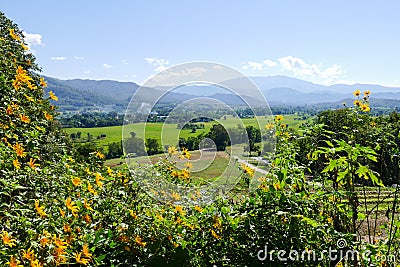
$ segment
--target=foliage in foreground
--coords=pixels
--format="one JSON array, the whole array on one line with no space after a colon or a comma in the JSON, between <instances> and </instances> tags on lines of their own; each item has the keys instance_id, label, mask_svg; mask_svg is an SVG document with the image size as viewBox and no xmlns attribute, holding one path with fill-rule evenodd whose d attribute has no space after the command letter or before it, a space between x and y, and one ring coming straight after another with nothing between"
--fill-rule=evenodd
<instances>
[{"instance_id":1,"label":"foliage in foreground","mask_svg":"<svg viewBox=\"0 0 400 267\"><path fill-rule=\"evenodd\" d=\"M274 249L273 258L277 259L279 249L303 251L323 251L335 246L339 239L345 239L350 248L360 248L348 231L341 231L351 220L351 213L337 205L336 195L318 189L312 191L304 179L304 169L296 160L296 148L291 141L295 137L277 122L278 148L273 167L267 177L260 178L260 186L253 192L233 191L236 195L229 198L221 198L207 206L182 207L177 201L164 205L150 198L141 190L127 171L115 171L103 166L104 154L95 151L84 161L77 160L68 139L64 137L55 119L56 114L50 100L56 101L57 97L49 91L49 98L43 98L46 83L36 73L40 69L34 64L35 58L25 51L22 32L4 16L0 14L1 47L0 56L0 92L2 96L0 123L0 206L0 264L12 266L50 266L75 265L98 266L130 266L134 265L157 266L163 264L169 266L255 266L265 264L278 267L278 262L263 262L258 259L259 252L266 247ZM317 262L290 262L291 266L326 266L332 263L327 257ZM244 178L254 174L251 169L245 168ZM380 247L374 247L377 253ZM178 201L180 196L173 196Z\"/></svg>"}]
</instances>

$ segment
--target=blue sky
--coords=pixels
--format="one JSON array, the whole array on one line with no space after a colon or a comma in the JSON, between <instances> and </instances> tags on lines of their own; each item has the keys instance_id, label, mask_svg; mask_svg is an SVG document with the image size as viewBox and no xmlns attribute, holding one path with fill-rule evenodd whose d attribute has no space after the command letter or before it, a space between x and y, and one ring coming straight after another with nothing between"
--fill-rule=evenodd
<instances>
[{"instance_id":1,"label":"blue sky","mask_svg":"<svg viewBox=\"0 0 400 267\"><path fill-rule=\"evenodd\" d=\"M400 86L400 1L222 1L105 1L3 0L0 9L27 33L27 39L45 75L64 79L71 78L108 79L141 83L150 76L166 67L193 61L213 61L233 67L250 76L285 75L324 84L364 82L396 86Z\"/></svg>"}]
</instances>

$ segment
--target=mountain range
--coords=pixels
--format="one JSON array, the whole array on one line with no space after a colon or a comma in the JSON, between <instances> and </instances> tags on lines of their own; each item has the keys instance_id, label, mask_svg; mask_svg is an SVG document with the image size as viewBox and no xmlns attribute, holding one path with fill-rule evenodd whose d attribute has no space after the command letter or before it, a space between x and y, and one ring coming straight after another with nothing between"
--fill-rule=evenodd
<instances>
[{"instance_id":1,"label":"mountain range","mask_svg":"<svg viewBox=\"0 0 400 267\"><path fill-rule=\"evenodd\" d=\"M255 77L250 78L259 88L271 106L283 106L287 105L296 106L336 106L344 102L351 104L354 99L353 92L357 89L362 91L371 90L371 105L393 108L400 105L400 87L388 87L370 84L356 84L352 85L338 84L328 86L317 84L294 78L279 76ZM62 80L50 77L45 77L48 84L48 90L52 90L59 98L58 104L62 113L75 113L95 111L107 112L111 111L124 112L131 98L140 86L133 82L121 82L109 80L92 80L82 79ZM153 88L145 88L141 90L140 101L146 102L155 97L162 97L160 102L169 103L179 103L197 97L210 97L222 101L229 105L243 105L244 101L224 88L213 85L203 85L190 85L177 87L172 91L165 94L165 88L161 87ZM244 95L243 99L254 104L263 102L250 95ZM239 79L224 82L224 86L239 85L245 81Z\"/></svg>"}]
</instances>

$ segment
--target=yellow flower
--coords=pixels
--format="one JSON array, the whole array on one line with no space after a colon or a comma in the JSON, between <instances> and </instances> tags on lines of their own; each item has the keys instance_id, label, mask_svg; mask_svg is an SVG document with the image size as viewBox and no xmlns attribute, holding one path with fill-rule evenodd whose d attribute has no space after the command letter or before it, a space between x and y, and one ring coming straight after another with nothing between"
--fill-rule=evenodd
<instances>
[{"instance_id":1,"label":"yellow flower","mask_svg":"<svg viewBox=\"0 0 400 267\"><path fill-rule=\"evenodd\" d=\"M211 228L211 233L214 238L216 239L220 239L222 237L218 235L217 234L214 230L212 230Z\"/></svg>"},{"instance_id":2,"label":"yellow flower","mask_svg":"<svg viewBox=\"0 0 400 267\"><path fill-rule=\"evenodd\" d=\"M180 213L180 214L184 216L185 214L185 210L184 212L183 206L178 205L176 206L175 207L175 211Z\"/></svg>"},{"instance_id":3,"label":"yellow flower","mask_svg":"<svg viewBox=\"0 0 400 267\"><path fill-rule=\"evenodd\" d=\"M135 239L136 244L140 246L145 247L147 243L142 241L142 239L138 236L136 236Z\"/></svg>"},{"instance_id":4,"label":"yellow flower","mask_svg":"<svg viewBox=\"0 0 400 267\"><path fill-rule=\"evenodd\" d=\"M51 91L49 92L49 96L52 100L57 101L58 101L58 97Z\"/></svg>"},{"instance_id":5,"label":"yellow flower","mask_svg":"<svg viewBox=\"0 0 400 267\"><path fill-rule=\"evenodd\" d=\"M30 262L31 265L29 266L34 267L43 267L43 264L39 263L39 260L37 259Z\"/></svg>"},{"instance_id":6,"label":"yellow flower","mask_svg":"<svg viewBox=\"0 0 400 267\"><path fill-rule=\"evenodd\" d=\"M26 155L27 154L23 151L25 151L23 147L23 146L18 143L17 142L14 146L13 144L13 148L16 153L18 157L25 157Z\"/></svg>"},{"instance_id":7,"label":"yellow flower","mask_svg":"<svg viewBox=\"0 0 400 267\"><path fill-rule=\"evenodd\" d=\"M136 220L138 217L134 211L133 210L129 210L131 217Z\"/></svg>"},{"instance_id":8,"label":"yellow flower","mask_svg":"<svg viewBox=\"0 0 400 267\"><path fill-rule=\"evenodd\" d=\"M87 224L89 224L91 221L91 217L87 214L85 214L84 219Z\"/></svg>"},{"instance_id":9,"label":"yellow flower","mask_svg":"<svg viewBox=\"0 0 400 267\"><path fill-rule=\"evenodd\" d=\"M364 92L364 96L367 96L371 94L372 93L368 90L367 90L365 91Z\"/></svg>"},{"instance_id":10,"label":"yellow flower","mask_svg":"<svg viewBox=\"0 0 400 267\"><path fill-rule=\"evenodd\" d=\"M375 128L377 124L375 124L377 123L373 121L371 122L370 123L371 127Z\"/></svg>"},{"instance_id":11,"label":"yellow flower","mask_svg":"<svg viewBox=\"0 0 400 267\"><path fill-rule=\"evenodd\" d=\"M175 192L174 191L171 195L172 198L176 200L180 200L181 198L179 194Z\"/></svg>"},{"instance_id":12,"label":"yellow flower","mask_svg":"<svg viewBox=\"0 0 400 267\"><path fill-rule=\"evenodd\" d=\"M65 203L68 210L69 209L75 217L78 215L76 214L79 210L79 207L75 205L75 203L71 201L71 200L70 196L69 199L68 197Z\"/></svg>"},{"instance_id":13,"label":"yellow flower","mask_svg":"<svg viewBox=\"0 0 400 267\"><path fill-rule=\"evenodd\" d=\"M8 115L12 115L13 114L13 110L11 106L8 106L6 110L6 114Z\"/></svg>"},{"instance_id":14,"label":"yellow flower","mask_svg":"<svg viewBox=\"0 0 400 267\"><path fill-rule=\"evenodd\" d=\"M254 169L253 169L246 164L241 163L243 164L241 164L242 169L244 172L245 173L252 177L254 176Z\"/></svg>"},{"instance_id":15,"label":"yellow flower","mask_svg":"<svg viewBox=\"0 0 400 267\"><path fill-rule=\"evenodd\" d=\"M265 126L266 129L269 130L273 129L274 128L274 124L272 123L267 123Z\"/></svg>"},{"instance_id":16,"label":"yellow flower","mask_svg":"<svg viewBox=\"0 0 400 267\"><path fill-rule=\"evenodd\" d=\"M189 170L183 169L181 173L182 177L185 179L189 179L190 177L190 172L188 171Z\"/></svg>"},{"instance_id":17,"label":"yellow flower","mask_svg":"<svg viewBox=\"0 0 400 267\"><path fill-rule=\"evenodd\" d=\"M368 105L364 104L361 105L361 110L364 112L369 112L370 111L370 107Z\"/></svg>"},{"instance_id":18,"label":"yellow flower","mask_svg":"<svg viewBox=\"0 0 400 267\"><path fill-rule=\"evenodd\" d=\"M20 120L25 123L30 123L30 120L28 116L20 114Z\"/></svg>"},{"instance_id":19,"label":"yellow flower","mask_svg":"<svg viewBox=\"0 0 400 267\"><path fill-rule=\"evenodd\" d=\"M18 159L14 159L13 162L14 167L18 170L21 168L21 164L19 163Z\"/></svg>"},{"instance_id":20,"label":"yellow flower","mask_svg":"<svg viewBox=\"0 0 400 267\"><path fill-rule=\"evenodd\" d=\"M45 119L49 121L53 119L53 116L45 111L44 110L44 115Z\"/></svg>"},{"instance_id":21,"label":"yellow flower","mask_svg":"<svg viewBox=\"0 0 400 267\"><path fill-rule=\"evenodd\" d=\"M44 237L40 239L40 242L42 246L43 247L48 246L46 245L51 244L51 240L46 236L44 236Z\"/></svg>"},{"instance_id":22,"label":"yellow flower","mask_svg":"<svg viewBox=\"0 0 400 267\"><path fill-rule=\"evenodd\" d=\"M100 173L96 173L95 176L97 186L101 187L103 186L103 182L102 184L101 180L105 180Z\"/></svg>"},{"instance_id":23,"label":"yellow flower","mask_svg":"<svg viewBox=\"0 0 400 267\"><path fill-rule=\"evenodd\" d=\"M25 51L29 50L29 47L23 44L21 44L22 47Z\"/></svg>"},{"instance_id":24,"label":"yellow flower","mask_svg":"<svg viewBox=\"0 0 400 267\"><path fill-rule=\"evenodd\" d=\"M218 229L222 227L220 226L222 226L221 219L217 217L218 218L215 218L214 222L213 227Z\"/></svg>"},{"instance_id":25,"label":"yellow flower","mask_svg":"<svg viewBox=\"0 0 400 267\"><path fill-rule=\"evenodd\" d=\"M3 230L1 235L0 233L0 235L3 241L4 245L12 247L15 246L16 239L13 239L11 235L8 234L8 232Z\"/></svg>"},{"instance_id":26,"label":"yellow flower","mask_svg":"<svg viewBox=\"0 0 400 267\"><path fill-rule=\"evenodd\" d=\"M193 167L192 163L188 162L186 164L185 162L185 167L189 169Z\"/></svg>"},{"instance_id":27,"label":"yellow flower","mask_svg":"<svg viewBox=\"0 0 400 267\"><path fill-rule=\"evenodd\" d=\"M329 224L332 224L333 222L333 220L330 216L327 220Z\"/></svg>"},{"instance_id":28,"label":"yellow flower","mask_svg":"<svg viewBox=\"0 0 400 267\"><path fill-rule=\"evenodd\" d=\"M354 100L353 104L355 105L353 106L360 106L361 103L360 100L356 99L358 100Z\"/></svg>"},{"instance_id":29,"label":"yellow flower","mask_svg":"<svg viewBox=\"0 0 400 267\"><path fill-rule=\"evenodd\" d=\"M35 168L41 165L39 164L34 163L36 162L36 159L30 158L30 160L27 164L30 168L35 169L37 169Z\"/></svg>"},{"instance_id":30,"label":"yellow flower","mask_svg":"<svg viewBox=\"0 0 400 267\"><path fill-rule=\"evenodd\" d=\"M188 159L190 159L191 155L187 148L182 148L182 153L180 154Z\"/></svg>"},{"instance_id":31,"label":"yellow flower","mask_svg":"<svg viewBox=\"0 0 400 267\"><path fill-rule=\"evenodd\" d=\"M176 171L172 171L171 176L175 178L178 178L179 177L179 173Z\"/></svg>"},{"instance_id":32,"label":"yellow flower","mask_svg":"<svg viewBox=\"0 0 400 267\"><path fill-rule=\"evenodd\" d=\"M67 261L67 257L66 256L67 252L62 248L55 247L54 249L53 256L53 261L56 265L57 266L66 262Z\"/></svg>"},{"instance_id":33,"label":"yellow flower","mask_svg":"<svg viewBox=\"0 0 400 267\"><path fill-rule=\"evenodd\" d=\"M35 209L38 214L43 218L47 216L47 215L43 209L45 208L42 206L40 206L40 204L39 200L35 200Z\"/></svg>"},{"instance_id":34,"label":"yellow flower","mask_svg":"<svg viewBox=\"0 0 400 267\"><path fill-rule=\"evenodd\" d=\"M33 102L34 102L34 98L29 96L25 94L24 96L25 96L28 101Z\"/></svg>"},{"instance_id":35,"label":"yellow flower","mask_svg":"<svg viewBox=\"0 0 400 267\"><path fill-rule=\"evenodd\" d=\"M357 89L357 90L353 92L354 95L358 97L360 94L361 93L360 90Z\"/></svg>"},{"instance_id":36,"label":"yellow flower","mask_svg":"<svg viewBox=\"0 0 400 267\"><path fill-rule=\"evenodd\" d=\"M30 247L28 250L22 250L22 258L26 259L30 261L34 260L35 256L34 257L34 253L31 249Z\"/></svg>"},{"instance_id":37,"label":"yellow flower","mask_svg":"<svg viewBox=\"0 0 400 267\"><path fill-rule=\"evenodd\" d=\"M9 29L9 32L12 38L18 41L22 40L21 39L17 34L16 35L14 29Z\"/></svg>"},{"instance_id":38,"label":"yellow flower","mask_svg":"<svg viewBox=\"0 0 400 267\"><path fill-rule=\"evenodd\" d=\"M203 208L199 206L196 206L194 207L196 211L201 212L199 213L203 212Z\"/></svg>"},{"instance_id":39,"label":"yellow flower","mask_svg":"<svg viewBox=\"0 0 400 267\"><path fill-rule=\"evenodd\" d=\"M162 215L158 214L155 215L158 220L163 220L164 219Z\"/></svg>"},{"instance_id":40,"label":"yellow flower","mask_svg":"<svg viewBox=\"0 0 400 267\"><path fill-rule=\"evenodd\" d=\"M77 252L73 255L75 255L75 259L77 263L82 264L86 266L88 263L89 265L90 260L89 259L81 258L82 256L82 252Z\"/></svg>"},{"instance_id":41,"label":"yellow flower","mask_svg":"<svg viewBox=\"0 0 400 267\"><path fill-rule=\"evenodd\" d=\"M87 187L88 191L93 194L96 195L97 195L97 191L93 189L92 185L88 182Z\"/></svg>"},{"instance_id":42,"label":"yellow flower","mask_svg":"<svg viewBox=\"0 0 400 267\"><path fill-rule=\"evenodd\" d=\"M285 120L283 119L285 118L281 115L277 115L275 118L276 123L277 122Z\"/></svg>"},{"instance_id":43,"label":"yellow flower","mask_svg":"<svg viewBox=\"0 0 400 267\"><path fill-rule=\"evenodd\" d=\"M55 234L53 235L54 245L59 248L66 249L68 247L68 243L61 238L60 235L58 238Z\"/></svg>"},{"instance_id":44,"label":"yellow flower","mask_svg":"<svg viewBox=\"0 0 400 267\"><path fill-rule=\"evenodd\" d=\"M96 151L96 156L101 159L104 159L105 157L105 155L98 151Z\"/></svg>"},{"instance_id":45,"label":"yellow flower","mask_svg":"<svg viewBox=\"0 0 400 267\"><path fill-rule=\"evenodd\" d=\"M82 250L82 255L87 258L90 258L88 259L92 258L92 255L89 250L88 244L84 244Z\"/></svg>"},{"instance_id":46,"label":"yellow flower","mask_svg":"<svg viewBox=\"0 0 400 267\"><path fill-rule=\"evenodd\" d=\"M65 217L66 212L62 209L59 207L59 211L61 216L64 217Z\"/></svg>"},{"instance_id":47,"label":"yellow flower","mask_svg":"<svg viewBox=\"0 0 400 267\"><path fill-rule=\"evenodd\" d=\"M18 264L21 262L19 261L15 258L13 257L15 256L11 256L9 262L5 263L7 264L11 267L23 267L23 265Z\"/></svg>"},{"instance_id":48,"label":"yellow flower","mask_svg":"<svg viewBox=\"0 0 400 267\"><path fill-rule=\"evenodd\" d=\"M82 182L80 178L78 177L73 177L71 180L74 186L80 186Z\"/></svg>"},{"instance_id":49,"label":"yellow flower","mask_svg":"<svg viewBox=\"0 0 400 267\"><path fill-rule=\"evenodd\" d=\"M67 224L63 226L63 229L65 233L71 233L72 232L72 228Z\"/></svg>"},{"instance_id":50,"label":"yellow flower","mask_svg":"<svg viewBox=\"0 0 400 267\"><path fill-rule=\"evenodd\" d=\"M94 211L92 207L90 205L84 197L84 206L87 210Z\"/></svg>"},{"instance_id":51,"label":"yellow flower","mask_svg":"<svg viewBox=\"0 0 400 267\"><path fill-rule=\"evenodd\" d=\"M45 82L44 78L40 78L40 85L43 87L47 87L47 83Z\"/></svg>"},{"instance_id":52,"label":"yellow flower","mask_svg":"<svg viewBox=\"0 0 400 267\"><path fill-rule=\"evenodd\" d=\"M274 183L273 186L275 189L275 190L279 190L281 188L280 183L276 182L278 183Z\"/></svg>"},{"instance_id":53,"label":"yellow flower","mask_svg":"<svg viewBox=\"0 0 400 267\"><path fill-rule=\"evenodd\" d=\"M168 154L173 155L173 154L177 154L177 148L173 146L169 146L171 147L168 147Z\"/></svg>"}]
</instances>

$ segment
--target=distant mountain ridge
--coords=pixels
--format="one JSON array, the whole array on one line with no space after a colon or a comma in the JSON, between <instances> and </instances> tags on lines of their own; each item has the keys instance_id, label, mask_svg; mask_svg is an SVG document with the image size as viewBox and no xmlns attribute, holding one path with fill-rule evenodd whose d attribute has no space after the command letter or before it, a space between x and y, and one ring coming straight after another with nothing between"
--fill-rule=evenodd
<instances>
[{"instance_id":1,"label":"distant mountain ridge","mask_svg":"<svg viewBox=\"0 0 400 267\"><path fill-rule=\"evenodd\" d=\"M353 85L341 84L326 86L309 82L294 78L277 75L279 76L256 77L249 77L260 89L271 106L276 106L289 105L293 106L326 105L329 103L335 104L343 102L345 100L354 99L353 92L357 89L371 91L371 104L380 105L400 106L400 87L387 87L378 85L366 84L357 84ZM131 98L140 86L133 82L123 82L108 80L96 80L80 79L62 80L50 77L46 77L48 84L48 88L54 92L59 98L58 106L61 112L73 112L77 113L91 111L111 111L124 112ZM224 102L229 105L240 105L244 102L226 90L215 86L204 86L190 85L175 89L164 96L161 101L167 103L173 102L179 103L192 98L202 96L208 96ZM154 96L160 97L165 94L165 88L146 88L140 92L140 100L144 102L154 98ZM246 82L240 79L225 81L224 86L231 86ZM253 103L263 103L259 100L250 95L245 95L244 99Z\"/></svg>"}]
</instances>

